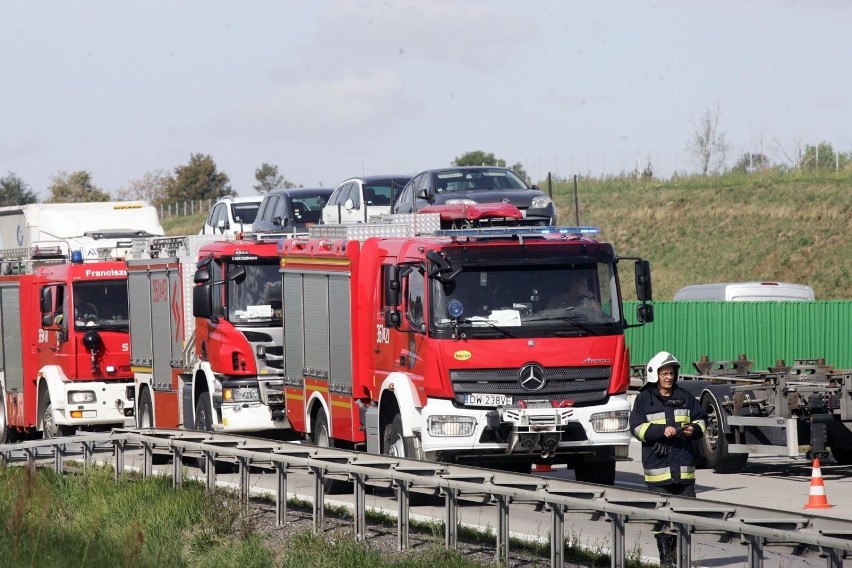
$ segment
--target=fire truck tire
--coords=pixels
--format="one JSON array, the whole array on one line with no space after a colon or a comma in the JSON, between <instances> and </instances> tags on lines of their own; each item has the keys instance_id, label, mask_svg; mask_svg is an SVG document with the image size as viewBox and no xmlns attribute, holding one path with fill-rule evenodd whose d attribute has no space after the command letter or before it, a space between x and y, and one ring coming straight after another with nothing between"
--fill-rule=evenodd
<instances>
[{"instance_id":1,"label":"fire truck tire","mask_svg":"<svg viewBox=\"0 0 852 568\"><path fill-rule=\"evenodd\" d=\"M403 458L414 459L423 459L417 447L416 440L412 437L407 437L403 435L402 419L400 415L396 414L391 422L387 424L384 430L382 442L382 454ZM439 507L441 499L437 492L433 493L422 493L414 491L409 491L409 504L413 506L430 505Z\"/></svg>"},{"instance_id":2,"label":"fire truck tire","mask_svg":"<svg viewBox=\"0 0 852 568\"><path fill-rule=\"evenodd\" d=\"M213 432L212 422L213 418L213 412L211 402L208 394L203 392L196 404L195 411L195 429L199 431L204 431ZM239 469L239 465L229 462L215 461L215 472L225 474L234 473ZM202 473L206 473L206 462L203 456L196 460L196 464Z\"/></svg>"},{"instance_id":3,"label":"fire truck tire","mask_svg":"<svg viewBox=\"0 0 852 568\"><path fill-rule=\"evenodd\" d=\"M43 430L43 435L44 439L49 439L73 435L76 431L73 427L57 425L54 420L54 416L53 407L48 394L47 397L45 410L42 416Z\"/></svg>"},{"instance_id":4,"label":"fire truck tire","mask_svg":"<svg viewBox=\"0 0 852 568\"><path fill-rule=\"evenodd\" d=\"M583 462L576 465L574 469L576 481L594 483L604 485L613 486L615 483L616 465L616 461L607 461L605 462Z\"/></svg>"},{"instance_id":5,"label":"fire truck tire","mask_svg":"<svg viewBox=\"0 0 852 568\"><path fill-rule=\"evenodd\" d=\"M707 395L702 400L702 407L707 415L706 430L700 447L708 467L719 473L734 472L742 470L746 465L748 458L748 454L733 454L728 452L728 446L732 441L731 435L724 433L721 422L725 410L719 405L715 397Z\"/></svg>"},{"instance_id":6,"label":"fire truck tire","mask_svg":"<svg viewBox=\"0 0 852 568\"><path fill-rule=\"evenodd\" d=\"M315 418L310 438L312 444L318 447L334 447L334 442L330 435L330 431L327 418L324 411L320 410ZM353 484L348 481L326 478L323 479L323 489L325 493L330 494L351 493L353 490Z\"/></svg>"},{"instance_id":7,"label":"fire truck tire","mask_svg":"<svg viewBox=\"0 0 852 568\"><path fill-rule=\"evenodd\" d=\"M149 388L143 388L140 396L137 414L137 427L145 429L152 428L154 427L153 414L153 404Z\"/></svg>"}]
</instances>

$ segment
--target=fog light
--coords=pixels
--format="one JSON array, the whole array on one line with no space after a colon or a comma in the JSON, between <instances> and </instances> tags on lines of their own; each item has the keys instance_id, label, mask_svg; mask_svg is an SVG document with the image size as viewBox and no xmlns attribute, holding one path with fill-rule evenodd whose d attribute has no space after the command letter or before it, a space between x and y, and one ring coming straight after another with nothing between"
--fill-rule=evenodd
<instances>
[{"instance_id":1,"label":"fog light","mask_svg":"<svg viewBox=\"0 0 852 568\"><path fill-rule=\"evenodd\" d=\"M590 419L593 430L598 433L609 433L622 432L627 430L629 426L629 411L624 410L622 411L611 411L593 414Z\"/></svg>"},{"instance_id":2,"label":"fog light","mask_svg":"<svg viewBox=\"0 0 852 568\"><path fill-rule=\"evenodd\" d=\"M449 415L435 415L428 418L427 426L430 435L434 437L467 437L473 434L476 422L473 417L468 417Z\"/></svg>"},{"instance_id":3,"label":"fog light","mask_svg":"<svg viewBox=\"0 0 852 568\"><path fill-rule=\"evenodd\" d=\"M69 391L68 396L68 404L75 404L92 403L96 401L96 399L94 391Z\"/></svg>"}]
</instances>

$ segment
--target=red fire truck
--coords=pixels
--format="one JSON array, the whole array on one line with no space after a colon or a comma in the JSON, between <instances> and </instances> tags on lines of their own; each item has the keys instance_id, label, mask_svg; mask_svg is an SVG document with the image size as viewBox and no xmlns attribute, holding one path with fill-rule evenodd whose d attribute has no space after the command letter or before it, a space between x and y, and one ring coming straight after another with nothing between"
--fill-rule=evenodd
<instances>
[{"instance_id":1,"label":"red fire truck","mask_svg":"<svg viewBox=\"0 0 852 568\"><path fill-rule=\"evenodd\" d=\"M126 274L124 262L119 260L84 262L80 250L70 251L57 244L42 246L37 244L17 251L5 250L0 253L3 263L0 278L0 348L2 367L0 383L0 443L13 442L22 436L40 431L47 437L72 434L79 428L121 427L134 420L133 379L130 371Z\"/></svg>"},{"instance_id":2,"label":"red fire truck","mask_svg":"<svg viewBox=\"0 0 852 568\"><path fill-rule=\"evenodd\" d=\"M388 217L384 223L314 227L310 237L280 241L284 321L284 379L287 416L292 427L318 445L362 448L370 452L530 472L532 464L568 464L580 480L613 484L617 459L626 457L629 443L628 416L629 359L624 337L625 322L617 267L620 260L611 245L593 240L590 228L504 227L441 230L438 214ZM634 257L640 323L652 321L650 269L648 262ZM584 305L554 307L550 299L566 291L573 279L584 279L590 297Z\"/></svg>"},{"instance_id":3,"label":"red fire truck","mask_svg":"<svg viewBox=\"0 0 852 568\"><path fill-rule=\"evenodd\" d=\"M280 275L278 271L277 241L273 239L222 240L223 236L194 236L156 238L140 241L135 257L127 260L130 305L131 357L138 410L137 423L138 427L183 428L226 432L253 432L287 427L282 389L283 383Z\"/></svg>"}]
</instances>

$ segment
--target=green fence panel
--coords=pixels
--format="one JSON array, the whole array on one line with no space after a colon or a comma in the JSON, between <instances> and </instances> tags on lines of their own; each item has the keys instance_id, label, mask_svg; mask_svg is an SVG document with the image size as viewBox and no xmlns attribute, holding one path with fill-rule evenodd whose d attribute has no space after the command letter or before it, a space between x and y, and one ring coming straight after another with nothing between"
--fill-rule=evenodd
<instances>
[{"instance_id":1,"label":"green fence panel","mask_svg":"<svg viewBox=\"0 0 852 568\"><path fill-rule=\"evenodd\" d=\"M734 360L742 353L754 362L753 370L763 370L775 365L777 360L783 359L789 365L796 359L825 359L825 363L837 369L852 369L852 301L778 302L654 302L655 321L644 326L627 330L626 341L631 349L631 364L643 364L661 350L671 351L681 362L684 369L693 372L692 363L704 355L715 361ZM630 322L639 302L625 302L625 311Z\"/></svg>"}]
</instances>

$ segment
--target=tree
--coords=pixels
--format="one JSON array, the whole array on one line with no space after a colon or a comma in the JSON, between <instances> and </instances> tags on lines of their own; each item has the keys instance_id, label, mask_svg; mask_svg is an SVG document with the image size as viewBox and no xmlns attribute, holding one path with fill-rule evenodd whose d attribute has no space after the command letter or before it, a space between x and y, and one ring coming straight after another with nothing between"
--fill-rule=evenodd
<instances>
[{"instance_id":1,"label":"tree","mask_svg":"<svg viewBox=\"0 0 852 568\"><path fill-rule=\"evenodd\" d=\"M7 206L24 205L38 202L38 197L20 177L10 171L5 177L0 178L0 206Z\"/></svg>"},{"instance_id":2,"label":"tree","mask_svg":"<svg viewBox=\"0 0 852 568\"><path fill-rule=\"evenodd\" d=\"M115 195L116 199L125 200L141 200L155 205L159 205L167 200L169 189L174 180L166 170L153 170L145 173L141 179L130 181L128 186L118 190Z\"/></svg>"},{"instance_id":3,"label":"tree","mask_svg":"<svg viewBox=\"0 0 852 568\"><path fill-rule=\"evenodd\" d=\"M472 151L464 154L453 161L452 165L457 167L470 166L498 166L505 167L505 160L496 159L494 153L487 153L480 151Z\"/></svg>"},{"instance_id":4,"label":"tree","mask_svg":"<svg viewBox=\"0 0 852 568\"><path fill-rule=\"evenodd\" d=\"M850 154L836 153L831 144L826 142L822 142L815 146L806 145L802 153L799 164L802 169L815 170L832 170L836 168L843 169L850 159Z\"/></svg>"},{"instance_id":5,"label":"tree","mask_svg":"<svg viewBox=\"0 0 852 568\"><path fill-rule=\"evenodd\" d=\"M746 152L732 168L732 171L742 173L752 173L763 170L771 167L770 161L768 157L761 153Z\"/></svg>"},{"instance_id":6,"label":"tree","mask_svg":"<svg viewBox=\"0 0 852 568\"><path fill-rule=\"evenodd\" d=\"M263 163L255 172L255 177L258 183L252 187L259 193L267 193L273 189L284 188L292 188L297 186L286 179L283 175L279 174L279 169L277 165Z\"/></svg>"},{"instance_id":7,"label":"tree","mask_svg":"<svg viewBox=\"0 0 852 568\"><path fill-rule=\"evenodd\" d=\"M729 147L726 138L726 132L719 130L720 111L718 105L714 109L706 108L695 126L692 139L687 143L686 148L693 156L701 171L702 175L706 176L711 171L718 171L724 164L727 152Z\"/></svg>"},{"instance_id":8,"label":"tree","mask_svg":"<svg viewBox=\"0 0 852 568\"><path fill-rule=\"evenodd\" d=\"M182 202L188 200L215 200L221 197L237 194L231 189L229 177L226 173L218 171L215 162L210 155L191 154L189 164L175 168L175 175L168 187L167 202Z\"/></svg>"},{"instance_id":9,"label":"tree","mask_svg":"<svg viewBox=\"0 0 852 568\"><path fill-rule=\"evenodd\" d=\"M91 174L86 171L78 171L70 173L61 171L52 178L49 189L50 196L44 202L49 203L96 202L110 201L111 197L109 193L94 185Z\"/></svg>"},{"instance_id":10,"label":"tree","mask_svg":"<svg viewBox=\"0 0 852 568\"><path fill-rule=\"evenodd\" d=\"M516 162L516 163L512 165L511 170L516 174L522 179L529 182L528 175L523 166L520 162Z\"/></svg>"}]
</instances>

